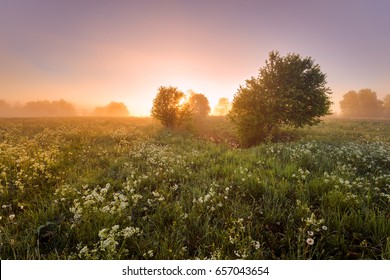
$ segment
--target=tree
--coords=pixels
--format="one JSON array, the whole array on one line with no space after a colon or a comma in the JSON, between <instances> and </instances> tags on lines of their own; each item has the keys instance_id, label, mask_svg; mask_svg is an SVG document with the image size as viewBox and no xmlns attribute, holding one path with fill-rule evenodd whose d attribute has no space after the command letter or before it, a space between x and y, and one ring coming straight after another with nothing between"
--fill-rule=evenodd
<instances>
[{"instance_id":1,"label":"tree","mask_svg":"<svg viewBox=\"0 0 390 280\"><path fill-rule=\"evenodd\" d=\"M94 111L93 115L103 117L127 117L129 116L129 112L125 104L121 102L111 102L111 103L104 107L96 107Z\"/></svg>"},{"instance_id":2,"label":"tree","mask_svg":"<svg viewBox=\"0 0 390 280\"><path fill-rule=\"evenodd\" d=\"M73 104L68 102L64 100L55 101L51 101L45 100L41 101L33 101L26 103L24 107L22 107L23 114L24 116L43 117L57 117L76 116L77 114L76 110Z\"/></svg>"},{"instance_id":3,"label":"tree","mask_svg":"<svg viewBox=\"0 0 390 280\"><path fill-rule=\"evenodd\" d=\"M231 107L231 105L227 98L220 98L218 101L217 105L214 107L213 114L219 116L223 116L227 115Z\"/></svg>"},{"instance_id":4,"label":"tree","mask_svg":"<svg viewBox=\"0 0 390 280\"><path fill-rule=\"evenodd\" d=\"M190 108L191 112L195 118L204 118L208 116L211 110L207 97L202 94L198 93L196 93L193 91L189 91L190 95L188 102L189 110Z\"/></svg>"},{"instance_id":5,"label":"tree","mask_svg":"<svg viewBox=\"0 0 390 280\"><path fill-rule=\"evenodd\" d=\"M7 103L3 100L0 100L0 117L8 117L12 116L12 107Z\"/></svg>"},{"instance_id":6,"label":"tree","mask_svg":"<svg viewBox=\"0 0 390 280\"><path fill-rule=\"evenodd\" d=\"M258 77L252 77L246 81L246 85L239 88L234 98L229 116L232 121L235 125L242 144L248 146L263 141L272 135L273 130L283 125L290 125L296 127L301 127L307 125L313 125L320 122L320 117L329 114L331 102L329 96L331 93L330 89L326 86L326 75L321 72L319 65L314 63L312 57L301 58L300 55L293 53L282 58L278 52L273 51L269 53L269 58L264 67L260 69Z\"/></svg>"},{"instance_id":7,"label":"tree","mask_svg":"<svg viewBox=\"0 0 390 280\"><path fill-rule=\"evenodd\" d=\"M382 101L377 99L377 95L376 92L375 92L370 89L362 89L358 92L361 108L361 116L364 117L380 117L383 115L382 106Z\"/></svg>"},{"instance_id":8,"label":"tree","mask_svg":"<svg viewBox=\"0 0 390 280\"><path fill-rule=\"evenodd\" d=\"M51 104L53 107L55 112L55 116L63 116L61 117L70 116L76 116L77 114L75 107L73 104L62 99L58 101L52 101Z\"/></svg>"},{"instance_id":9,"label":"tree","mask_svg":"<svg viewBox=\"0 0 390 280\"><path fill-rule=\"evenodd\" d=\"M390 118L390 94L388 95L386 95L383 100L383 107L384 117L389 118Z\"/></svg>"},{"instance_id":10,"label":"tree","mask_svg":"<svg viewBox=\"0 0 390 280\"><path fill-rule=\"evenodd\" d=\"M344 116L351 117L356 116L359 114L359 110L360 104L359 97L357 92L353 90L352 90L343 95L343 100L340 101L340 105L341 113Z\"/></svg>"},{"instance_id":11,"label":"tree","mask_svg":"<svg viewBox=\"0 0 390 280\"><path fill-rule=\"evenodd\" d=\"M354 91L350 91L343 96L343 100L340 101L340 107L342 115L348 117L363 117L361 118L368 117L368 118L375 117L382 117L383 113L382 101L377 99L377 93L369 89L362 89L358 92Z\"/></svg>"},{"instance_id":12,"label":"tree","mask_svg":"<svg viewBox=\"0 0 390 280\"><path fill-rule=\"evenodd\" d=\"M180 104L180 102L184 100L185 96L183 92L172 86L166 87L161 86L158 90L158 92L153 102L153 106L151 112L151 116L161 121L164 126L172 129L174 127L179 125L182 120L186 119L190 112L188 104Z\"/></svg>"}]
</instances>

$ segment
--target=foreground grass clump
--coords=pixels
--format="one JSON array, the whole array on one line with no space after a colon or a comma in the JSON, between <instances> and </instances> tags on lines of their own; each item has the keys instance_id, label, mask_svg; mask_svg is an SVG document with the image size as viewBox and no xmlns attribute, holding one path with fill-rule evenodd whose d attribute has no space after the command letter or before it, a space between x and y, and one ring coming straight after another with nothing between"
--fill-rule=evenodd
<instances>
[{"instance_id":1,"label":"foreground grass clump","mask_svg":"<svg viewBox=\"0 0 390 280\"><path fill-rule=\"evenodd\" d=\"M297 131L295 142L267 144L248 149L238 149L230 146L231 133L223 130L217 144L210 141L210 136L200 137L166 130L149 119L33 119L0 121L0 201L1 205L0 236L0 259L276 259L390 259L390 166L389 123L377 121L327 121L319 127ZM223 141L224 134L229 136L228 141ZM215 128L212 139L217 139Z\"/></svg>"}]
</instances>

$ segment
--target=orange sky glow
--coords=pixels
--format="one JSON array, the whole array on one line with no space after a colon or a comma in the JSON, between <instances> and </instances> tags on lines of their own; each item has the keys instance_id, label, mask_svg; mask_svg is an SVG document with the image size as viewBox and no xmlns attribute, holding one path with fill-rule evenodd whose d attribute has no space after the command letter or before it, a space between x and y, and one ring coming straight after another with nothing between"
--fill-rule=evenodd
<instances>
[{"instance_id":1,"label":"orange sky glow","mask_svg":"<svg viewBox=\"0 0 390 280\"><path fill-rule=\"evenodd\" d=\"M390 25L390 17L386 14L390 9L390 2L377 0L365 1L271 1L150 1L86 1L15 0L0 2L0 99L10 103L40 100L55 100L64 99L84 108L105 105L112 101L124 102L133 116L149 116L153 100L160 86L174 86L185 92L190 89L207 97L212 108L216 105L219 98L226 97L231 101L239 86L244 84L246 79L257 75L270 51L277 50L283 55L289 52L296 52L304 56L311 56L327 75L328 84L334 92L332 99L335 104L333 110L338 111L338 104L343 94L352 89L370 88L377 92L379 99L390 93L389 75L390 57L388 53L390 42L387 29Z\"/></svg>"}]
</instances>

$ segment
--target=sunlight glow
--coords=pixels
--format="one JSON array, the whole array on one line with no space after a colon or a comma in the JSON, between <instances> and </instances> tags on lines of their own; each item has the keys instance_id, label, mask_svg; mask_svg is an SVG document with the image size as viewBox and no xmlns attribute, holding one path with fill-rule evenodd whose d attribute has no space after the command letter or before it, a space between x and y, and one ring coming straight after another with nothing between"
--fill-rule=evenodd
<instances>
[{"instance_id":1,"label":"sunlight glow","mask_svg":"<svg viewBox=\"0 0 390 280\"><path fill-rule=\"evenodd\" d=\"M179 106L181 107L185 104L187 103L188 99L188 97L186 96L182 98L181 98L179 102Z\"/></svg>"},{"instance_id":2,"label":"sunlight glow","mask_svg":"<svg viewBox=\"0 0 390 280\"><path fill-rule=\"evenodd\" d=\"M93 5L87 0L76 6L66 1L50 5L38 5L32 0L21 5L16 1L10 1L0 9L0 99L12 105L40 100L54 101L64 99L79 108L105 106L112 101L125 103L133 116L149 116L153 100L160 86L173 86L186 93L189 89L206 96L212 109L217 105L219 98L227 98L231 102L239 86L252 76L256 75L270 51L277 50L284 54L291 52L313 57L327 75L329 85L333 90L334 111L338 111L339 103L345 93L353 88L371 88L377 92L380 99L389 94L388 75L390 37L384 36L390 18L386 13L389 3L372 5L369 1L362 6L351 7L340 5L340 12L333 14L334 3L327 1L310 5L297 5L285 0L283 11L271 1L249 1L244 5L238 1L185 1L175 1L169 5L160 0L149 6L142 0L136 5L130 1L114 1L110 4L99 1ZM372 9L366 20L349 25L344 15L352 9L357 12ZM361 41L376 41L375 51L369 51ZM311 8L318 5L318 17L314 20ZM370 22L371 32L359 32L367 28L366 22ZM349 31L352 36L345 36L345 31ZM308 34L320 34L316 38Z\"/></svg>"}]
</instances>

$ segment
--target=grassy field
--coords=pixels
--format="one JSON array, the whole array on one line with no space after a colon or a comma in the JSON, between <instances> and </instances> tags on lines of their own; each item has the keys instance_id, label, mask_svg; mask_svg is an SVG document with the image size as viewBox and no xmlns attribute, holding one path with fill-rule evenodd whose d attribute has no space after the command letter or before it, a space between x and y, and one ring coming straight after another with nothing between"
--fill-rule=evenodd
<instances>
[{"instance_id":1,"label":"grassy field","mask_svg":"<svg viewBox=\"0 0 390 280\"><path fill-rule=\"evenodd\" d=\"M291 141L264 144L248 149L239 149L230 125L224 118L210 118L197 134L168 131L152 120L135 118L113 119L76 118L72 119L0 119L0 259L390 259L390 121L377 121L327 120L317 127L285 132Z\"/></svg>"}]
</instances>

